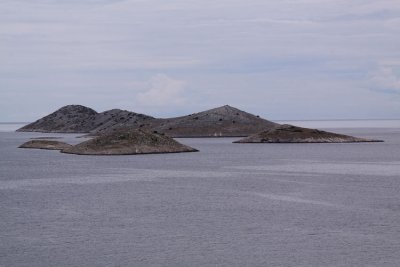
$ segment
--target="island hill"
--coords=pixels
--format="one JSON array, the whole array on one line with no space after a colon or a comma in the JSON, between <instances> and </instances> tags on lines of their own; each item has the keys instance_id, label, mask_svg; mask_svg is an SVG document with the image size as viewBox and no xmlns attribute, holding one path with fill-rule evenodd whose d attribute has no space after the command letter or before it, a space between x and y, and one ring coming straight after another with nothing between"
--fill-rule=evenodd
<instances>
[{"instance_id":1,"label":"island hill","mask_svg":"<svg viewBox=\"0 0 400 267\"><path fill-rule=\"evenodd\" d=\"M144 129L154 132L162 133L168 136L173 137L244 137L267 129L271 129L279 124L275 123L227 105L197 113L179 117L163 119L124 110L114 109L99 113L90 108L79 105L70 105L61 108L47 116L40 119L17 130L21 132L40 132L63 133L90 133L94 135L106 132L111 132L120 128Z\"/></svg>"}]
</instances>

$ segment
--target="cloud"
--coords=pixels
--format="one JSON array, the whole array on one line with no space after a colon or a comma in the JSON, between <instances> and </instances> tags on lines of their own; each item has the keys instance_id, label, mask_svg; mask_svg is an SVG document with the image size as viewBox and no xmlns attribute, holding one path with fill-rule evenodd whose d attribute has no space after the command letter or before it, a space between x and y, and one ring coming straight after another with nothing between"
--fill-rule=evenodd
<instances>
[{"instance_id":1,"label":"cloud","mask_svg":"<svg viewBox=\"0 0 400 267\"><path fill-rule=\"evenodd\" d=\"M181 80L174 79L164 74L157 74L151 78L148 84L148 88L144 92L140 92L137 96L137 101L140 106L152 106L157 107L170 106L183 105L186 100L184 96L186 82Z\"/></svg>"},{"instance_id":2,"label":"cloud","mask_svg":"<svg viewBox=\"0 0 400 267\"><path fill-rule=\"evenodd\" d=\"M383 65L378 68L375 72L370 75L370 80L371 78L373 88L371 89L378 91L388 93L400 94L400 65Z\"/></svg>"},{"instance_id":3,"label":"cloud","mask_svg":"<svg viewBox=\"0 0 400 267\"><path fill-rule=\"evenodd\" d=\"M193 0L34 0L1 0L0 5L0 114L5 119L9 114L20 113L21 121L40 107L50 111L49 103L65 104L84 103L99 110L118 107L155 114L179 115L223 104L239 105L244 109L253 109L260 114L282 114L281 107L286 106L284 116L289 119L296 117L306 118L313 115L295 107L301 101L305 106L318 105L320 117L347 117L333 105L320 105L327 95L346 92L348 99L356 99L358 109L347 109L348 116L366 117L379 112L381 117L400 117L399 99L386 93L399 91L399 64L385 63L383 59L400 60L400 36L398 32L400 25L400 2L396 0L287 0L275 1L255 0L250 3L240 0L203 0L200 4ZM22 112L9 107L20 99L30 99L20 105L33 112ZM397 101L393 106L387 101ZM375 105L372 111L371 100ZM137 84L129 85L134 80Z\"/></svg>"}]
</instances>

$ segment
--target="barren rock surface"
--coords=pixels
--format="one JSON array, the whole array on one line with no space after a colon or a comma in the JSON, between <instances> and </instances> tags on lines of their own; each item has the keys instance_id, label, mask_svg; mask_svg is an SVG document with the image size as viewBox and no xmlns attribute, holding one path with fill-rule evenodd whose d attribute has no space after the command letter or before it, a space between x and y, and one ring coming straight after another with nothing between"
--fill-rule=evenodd
<instances>
[{"instance_id":1,"label":"barren rock surface","mask_svg":"<svg viewBox=\"0 0 400 267\"><path fill-rule=\"evenodd\" d=\"M120 155L141 154L164 153L193 152L197 151L197 150L182 144L166 136L139 129L122 129L109 133L105 133L95 138L65 149L60 152L67 153L85 155Z\"/></svg>"},{"instance_id":2,"label":"barren rock surface","mask_svg":"<svg viewBox=\"0 0 400 267\"><path fill-rule=\"evenodd\" d=\"M290 125L280 125L272 129L266 130L234 142L235 143L341 143L364 142L382 142L381 140L377 140L361 138L354 137L346 135L338 134L330 132L323 131L315 129L304 128Z\"/></svg>"},{"instance_id":3,"label":"barren rock surface","mask_svg":"<svg viewBox=\"0 0 400 267\"><path fill-rule=\"evenodd\" d=\"M61 150L66 149L72 147L72 145L63 142L51 140L43 140L37 139L39 140L31 140L18 147L21 148L26 148L37 149L56 150Z\"/></svg>"}]
</instances>

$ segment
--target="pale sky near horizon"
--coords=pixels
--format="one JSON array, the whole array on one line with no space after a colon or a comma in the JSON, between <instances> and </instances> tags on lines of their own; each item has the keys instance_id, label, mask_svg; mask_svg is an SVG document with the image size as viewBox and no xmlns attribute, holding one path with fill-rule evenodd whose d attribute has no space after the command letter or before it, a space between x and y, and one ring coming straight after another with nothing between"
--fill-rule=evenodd
<instances>
[{"instance_id":1,"label":"pale sky near horizon","mask_svg":"<svg viewBox=\"0 0 400 267\"><path fill-rule=\"evenodd\" d=\"M0 0L0 121L33 121L67 104L82 104L98 111L119 108L161 117L184 115L227 104L272 120L317 119L400 119L400 0L255 0L249 1L225 0Z\"/></svg>"}]
</instances>

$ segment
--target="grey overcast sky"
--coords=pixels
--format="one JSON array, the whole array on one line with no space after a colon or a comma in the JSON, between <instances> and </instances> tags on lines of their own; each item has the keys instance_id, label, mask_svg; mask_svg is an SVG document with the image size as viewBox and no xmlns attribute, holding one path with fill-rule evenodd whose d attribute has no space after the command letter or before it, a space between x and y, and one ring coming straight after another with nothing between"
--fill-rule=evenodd
<instances>
[{"instance_id":1,"label":"grey overcast sky","mask_svg":"<svg viewBox=\"0 0 400 267\"><path fill-rule=\"evenodd\" d=\"M136 0L0 0L0 121L33 121L67 104L83 104L101 112L114 107L161 117L181 115L228 104L272 120L293 119L363 119L400 118L400 0Z\"/></svg>"}]
</instances>

